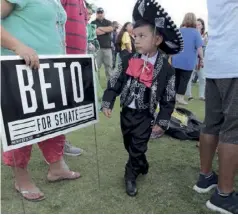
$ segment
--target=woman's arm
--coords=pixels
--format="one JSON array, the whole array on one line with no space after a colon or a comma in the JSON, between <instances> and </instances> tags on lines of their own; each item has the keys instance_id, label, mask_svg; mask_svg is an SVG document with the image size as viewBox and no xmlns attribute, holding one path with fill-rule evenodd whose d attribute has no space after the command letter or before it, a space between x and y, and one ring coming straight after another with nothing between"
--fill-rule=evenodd
<instances>
[{"instance_id":1,"label":"woman's arm","mask_svg":"<svg viewBox=\"0 0 238 215\"><path fill-rule=\"evenodd\" d=\"M203 48L201 47L199 47L198 50L199 64L202 68L204 66L203 57Z\"/></svg>"},{"instance_id":2,"label":"woman's arm","mask_svg":"<svg viewBox=\"0 0 238 215\"><path fill-rule=\"evenodd\" d=\"M2 0L1 3L1 19L3 19L7 17L13 10L14 9L14 5L5 0Z\"/></svg>"},{"instance_id":3,"label":"woman's arm","mask_svg":"<svg viewBox=\"0 0 238 215\"><path fill-rule=\"evenodd\" d=\"M4 48L11 50L24 59L27 65L28 65L32 68L36 68L35 69L39 67L39 60L37 55L35 51L32 49L26 46L14 37L8 32L5 29L1 24L1 46ZM5 0L2 0L1 3L1 19L5 19L6 17L10 15L14 8L14 5Z\"/></svg>"},{"instance_id":4,"label":"woman's arm","mask_svg":"<svg viewBox=\"0 0 238 215\"><path fill-rule=\"evenodd\" d=\"M132 52L131 47L132 46L128 43L125 44L127 51L131 53Z\"/></svg>"},{"instance_id":5,"label":"woman's arm","mask_svg":"<svg viewBox=\"0 0 238 215\"><path fill-rule=\"evenodd\" d=\"M130 36L128 32L125 32L123 35L121 42L122 40L122 44L124 44L126 48L127 51L131 53L132 52L131 47L131 40Z\"/></svg>"},{"instance_id":6,"label":"woman's arm","mask_svg":"<svg viewBox=\"0 0 238 215\"><path fill-rule=\"evenodd\" d=\"M198 55L200 59L203 59L203 49L204 48L200 47L198 49Z\"/></svg>"}]
</instances>

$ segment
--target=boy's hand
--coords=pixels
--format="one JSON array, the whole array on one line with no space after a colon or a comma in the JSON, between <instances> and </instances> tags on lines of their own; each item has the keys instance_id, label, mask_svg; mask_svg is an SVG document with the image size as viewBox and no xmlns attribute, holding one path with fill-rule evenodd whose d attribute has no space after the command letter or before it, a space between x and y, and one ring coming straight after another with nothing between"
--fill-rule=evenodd
<instances>
[{"instance_id":1,"label":"boy's hand","mask_svg":"<svg viewBox=\"0 0 238 215\"><path fill-rule=\"evenodd\" d=\"M105 116L109 118L111 118L112 109L111 111L111 109L103 108L103 110L102 110Z\"/></svg>"},{"instance_id":2,"label":"boy's hand","mask_svg":"<svg viewBox=\"0 0 238 215\"><path fill-rule=\"evenodd\" d=\"M162 136L165 132L160 126L156 125L154 125L152 129L152 132Z\"/></svg>"}]
</instances>

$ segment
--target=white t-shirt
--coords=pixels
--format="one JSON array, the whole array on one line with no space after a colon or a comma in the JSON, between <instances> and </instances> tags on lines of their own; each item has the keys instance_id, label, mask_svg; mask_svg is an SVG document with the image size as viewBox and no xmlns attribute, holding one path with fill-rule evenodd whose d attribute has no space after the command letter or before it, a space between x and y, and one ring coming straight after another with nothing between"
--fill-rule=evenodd
<instances>
[{"instance_id":1,"label":"white t-shirt","mask_svg":"<svg viewBox=\"0 0 238 215\"><path fill-rule=\"evenodd\" d=\"M141 58L142 59L146 61L146 60L153 65L155 64L158 54L158 51L155 55L149 58L148 59L146 55L142 55ZM136 109L135 100L134 98L130 105L128 105L129 108Z\"/></svg>"},{"instance_id":2,"label":"white t-shirt","mask_svg":"<svg viewBox=\"0 0 238 215\"><path fill-rule=\"evenodd\" d=\"M224 78L238 78L238 0L207 0L208 12L208 25L209 27L208 38L209 36L208 43L206 50L204 65L204 70L207 78L217 79Z\"/></svg>"}]
</instances>

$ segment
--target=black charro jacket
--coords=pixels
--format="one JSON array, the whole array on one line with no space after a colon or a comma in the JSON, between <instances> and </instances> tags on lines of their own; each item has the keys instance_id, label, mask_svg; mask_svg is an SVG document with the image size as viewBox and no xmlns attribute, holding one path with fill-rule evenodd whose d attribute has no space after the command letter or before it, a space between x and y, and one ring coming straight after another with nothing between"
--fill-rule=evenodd
<instances>
[{"instance_id":1,"label":"black charro jacket","mask_svg":"<svg viewBox=\"0 0 238 215\"><path fill-rule=\"evenodd\" d=\"M160 109L159 113L154 123L161 127L165 130L167 130L169 126L169 122L173 111L175 106L175 72L171 65L168 63L168 59L165 54L159 53L156 60L154 67L154 71L152 85L150 88L146 87L143 83L138 82L138 80L126 74L128 63L131 58L140 58L142 55L136 54L127 56L119 60L117 67L117 69L108 82L107 88L104 93L102 101L102 108L106 108L113 109L114 104L117 96L121 95L120 103L122 107L127 107L135 98L136 109L141 110L145 109L149 109L150 113L154 115L156 108L159 103Z\"/></svg>"}]
</instances>

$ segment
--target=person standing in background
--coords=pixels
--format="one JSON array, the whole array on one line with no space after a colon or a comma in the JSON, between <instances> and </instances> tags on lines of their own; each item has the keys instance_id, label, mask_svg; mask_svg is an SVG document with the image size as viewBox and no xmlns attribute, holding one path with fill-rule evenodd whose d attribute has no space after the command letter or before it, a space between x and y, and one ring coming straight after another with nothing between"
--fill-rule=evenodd
<instances>
[{"instance_id":1,"label":"person standing in background","mask_svg":"<svg viewBox=\"0 0 238 215\"><path fill-rule=\"evenodd\" d=\"M86 2L86 4L88 11L88 16L87 33L88 46L87 53L89 54L93 54L94 56L94 61L96 58L97 54L100 49L100 47L99 43L97 39L96 30L96 25L94 24L89 23L90 20L92 15L93 15L93 10L89 3L88 5ZM96 75L95 73L96 83L97 94L98 96L99 110L101 109L100 104L103 93L103 90L100 84L98 75L97 66L95 69ZM96 66L96 63L95 64Z\"/></svg>"},{"instance_id":2,"label":"person standing in background","mask_svg":"<svg viewBox=\"0 0 238 215\"><path fill-rule=\"evenodd\" d=\"M176 101L180 104L184 105L188 104L184 99L184 97L187 87L189 81L193 71L195 69L197 62L197 55L199 56L200 60L200 65L203 66L203 51L202 46L203 44L201 36L199 32L197 31L196 26L196 18L195 14L191 13L187 13L185 16L181 27L180 30L184 39L184 51L172 57L172 66L175 68L176 72L176 91L177 95L176 96Z\"/></svg>"},{"instance_id":3,"label":"person standing in background","mask_svg":"<svg viewBox=\"0 0 238 215\"><path fill-rule=\"evenodd\" d=\"M209 201L205 204L210 210L224 214L232 213L238 215L238 193L234 191L235 176L238 170L238 65L237 61L238 57L238 35L237 31L238 15L238 1L230 0L219 0L213 1L207 0L208 12L209 36L209 42L206 49L205 66L204 71L206 76L205 109L205 117L200 139L200 172L197 183L193 188L197 193L207 193L216 188ZM217 146L218 146L219 176L212 170L212 165Z\"/></svg>"},{"instance_id":4,"label":"person standing in background","mask_svg":"<svg viewBox=\"0 0 238 215\"><path fill-rule=\"evenodd\" d=\"M87 9L84 0L61 0L62 5L65 10L67 15L67 19L65 27L66 35L66 53L69 54L86 54L87 50L87 32L86 28L87 22ZM66 141L66 143L64 147L64 154L66 155L73 156L77 156L81 154L82 150L79 148L72 146L69 141Z\"/></svg>"},{"instance_id":5,"label":"person standing in background","mask_svg":"<svg viewBox=\"0 0 238 215\"><path fill-rule=\"evenodd\" d=\"M84 0L61 0L61 2L67 14L67 19L65 27L66 33L66 53L69 54L86 54L87 50L87 33L86 29L87 23L87 10L86 5Z\"/></svg>"},{"instance_id":6,"label":"person standing in background","mask_svg":"<svg viewBox=\"0 0 238 215\"><path fill-rule=\"evenodd\" d=\"M126 22L123 26L121 30L118 35L116 43L116 48L117 46L120 53L120 57L121 59L127 55L131 54L129 53L133 53L137 50L135 50L134 39L132 35L133 33L133 26L131 22Z\"/></svg>"},{"instance_id":7,"label":"person standing in background","mask_svg":"<svg viewBox=\"0 0 238 215\"><path fill-rule=\"evenodd\" d=\"M115 69L116 63L116 58L118 51L116 47L116 41L118 34L119 23L117 21L113 21L112 24L113 27L113 31L111 35L112 37L112 47L113 63L113 70Z\"/></svg>"},{"instance_id":8,"label":"person standing in background","mask_svg":"<svg viewBox=\"0 0 238 215\"><path fill-rule=\"evenodd\" d=\"M198 58L198 63L194 72L190 79L189 83L188 83L186 95L188 95L188 101L193 100L192 91L192 82L194 75L197 75L199 82L199 99L203 101L205 100L205 78L204 74L203 69L200 65L199 63L199 59ZM208 40L207 34L205 32L205 23L203 19L199 18L198 20L197 18L197 29L200 33L202 37L203 43L203 55L205 55L205 51Z\"/></svg>"},{"instance_id":9,"label":"person standing in background","mask_svg":"<svg viewBox=\"0 0 238 215\"><path fill-rule=\"evenodd\" d=\"M39 69L39 59L38 55L61 55L65 54L65 38L64 27L66 20L66 14L59 0L54 1L24 0L1 0L1 56L18 55L25 60L27 66L35 69ZM18 192L27 200L35 202L45 199L45 196L32 180L31 176L28 170L28 164L31 157L32 145L28 145L20 148L8 151L3 153L3 160L4 164L12 168L14 175L14 189ZM47 178L48 182L56 182L60 180L72 180L80 178L80 173L71 171L65 162L63 156L65 141L65 135L61 135L38 143L38 145L47 163L49 164ZM9 96L11 96L11 92L9 92Z\"/></svg>"},{"instance_id":10,"label":"person standing in background","mask_svg":"<svg viewBox=\"0 0 238 215\"><path fill-rule=\"evenodd\" d=\"M107 79L108 81L112 72L112 60L111 33L113 30L112 24L110 20L105 19L105 16L103 8L101 8L101 7L97 9L96 18L96 20L92 21L91 24L95 24L97 27L96 31L98 40L100 45L100 49L97 55L97 62L99 71L103 63L104 65Z\"/></svg>"}]
</instances>

